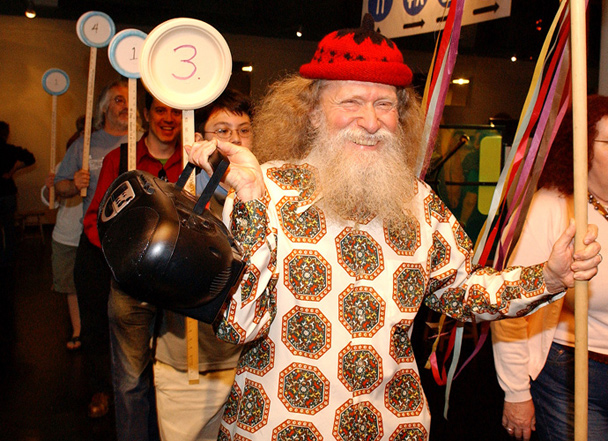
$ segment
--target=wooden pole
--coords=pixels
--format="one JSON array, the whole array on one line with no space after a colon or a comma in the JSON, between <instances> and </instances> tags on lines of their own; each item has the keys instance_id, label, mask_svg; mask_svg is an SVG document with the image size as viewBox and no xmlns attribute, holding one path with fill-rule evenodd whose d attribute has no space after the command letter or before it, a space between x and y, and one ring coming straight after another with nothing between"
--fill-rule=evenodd
<instances>
[{"instance_id":1,"label":"wooden pole","mask_svg":"<svg viewBox=\"0 0 608 441\"><path fill-rule=\"evenodd\" d=\"M587 229L587 212L588 208L587 195L588 190L587 179L587 105L586 39L585 0L571 0L571 41L572 63L573 128L574 182L574 209L576 224L575 251L584 248L583 239ZM575 281L575 376L574 409L575 441L586 441L588 433L588 287L587 281Z\"/></svg>"},{"instance_id":2,"label":"wooden pole","mask_svg":"<svg viewBox=\"0 0 608 441\"><path fill-rule=\"evenodd\" d=\"M186 317L187 363L189 384L199 384L199 363L198 340L199 336L198 327L198 321L190 317ZM194 143L194 110L182 110L182 146L188 145L192 146ZM195 181L194 173L192 173L185 186L185 190L194 195L196 194ZM184 168L188 162L188 157L184 148L183 153L183 164Z\"/></svg>"},{"instance_id":3,"label":"wooden pole","mask_svg":"<svg viewBox=\"0 0 608 441\"><path fill-rule=\"evenodd\" d=\"M137 133L137 123L136 119L137 115L136 103L137 99L137 79L133 78L129 78L128 81L128 165L127 169L130 171L136 169L136 155Z\"/></svg>"},{"instance_id":4,"label":"wooden pole","mask_svg":"<svg viewBox=\"0 0 608 441\"><path fill-rule=\"evenodd\" d=\"M92 128L93 106L95 78L96 69L97 47L90 47L90 54L88 78L87 92L85 116L84 141L83 148L82 169L87 170L89 169L89 164L90 144ZM83 188L81 191L81 196L86 198L87 192L87 188Z\"/></svg>"},{"instance_id":5,"label":"wooden pole","mask_svg":"<svg viewBox=\"0 0 608 441\"><path fill-rule=\"evenodd\" d=\"M50 172L55 174L56 160L56 138L57 116L57 96L52 94L52 101L51 124L51 135L50 158ZM54 209L55 203L55 189L53 185L49 190L49 209Z\"/></svg>"}]
</instances>

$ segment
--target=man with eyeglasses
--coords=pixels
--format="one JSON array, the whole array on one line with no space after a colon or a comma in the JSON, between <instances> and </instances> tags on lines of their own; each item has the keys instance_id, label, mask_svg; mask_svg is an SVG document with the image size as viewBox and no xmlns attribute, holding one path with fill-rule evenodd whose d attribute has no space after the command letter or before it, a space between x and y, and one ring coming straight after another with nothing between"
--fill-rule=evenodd
<instances>
[{"instance_id":1,"label":"man with eyeglasses","mask_svg":"<svg viewBox=\"0 0 608 441\"><path fill-rule=\"evenodd\" d=\"M107 305L110 333L112 374L116 419L117 437L119 441L147 441L159 439L152 376L152 352L150 346L156 314L156 307L137 300L127 295L113 279ZM144 112L144 117L149 127L136 146L136 168L150 173L169 182L177 182L183 168L181 143L182 111L168 106L146 92ZM127 144L122 144L119 148L112 151L104 158L95 195L84 217L84 231L91 243L97 247L101 247L97 226L97 213L101 202L109 186L119 175L127 170Z\"/></svg>"},{"instance_id":2,"label":"man with eyeglasses","mask_svg":"<svg viewBox=\"0 0 608 441\"><path fill-rule=\"evenodd\" d=\"M185 337L185 318L181 315L164 310L164 316L157 343L154 368L159 427L162 441L204 441L217 439L222 411L233 383L241 347L217 339L210 325L199 322L199 371L198 384L189 384L186 342ZM238 91L228 89L212 103L196 112L195 117L198 127L197 139L221 139L249 149L252 143L251 121L253 107L249 98ZM218 187L210 206L211 211L220 216L227 189ZM197 193L201 192L210 177L203 171L197 177Z\"/></svg>"},{"instance_id":3,"label":"man with eyeglasses","mask_svg":"<svg viewBox=\"0 0 608 441\"><path fill-rule=\"evenodd\" d=\"M106 415L109 409L111 384L109 364L109 347L108 322L106 313L111 274L99 249L89 243L87 237L83 234L80 239L75 263L74 276L81 319L81 337L84 365L92 399L88 406L88 417L97 418ZM100 94L94 124L95 131L91 134L89 160L89 170L82 169L84 137L79 137L68 150L55 177L55 190L60 198L70 198L80 193L81 189L86 188L87 194L83 201L83 216L91 202L96 190L103 160L108 153L127 141L128 123L128 109L126 99L128 95L128 83L124 80L117 80L107 85Z\"/></svg>"}]
</instances>

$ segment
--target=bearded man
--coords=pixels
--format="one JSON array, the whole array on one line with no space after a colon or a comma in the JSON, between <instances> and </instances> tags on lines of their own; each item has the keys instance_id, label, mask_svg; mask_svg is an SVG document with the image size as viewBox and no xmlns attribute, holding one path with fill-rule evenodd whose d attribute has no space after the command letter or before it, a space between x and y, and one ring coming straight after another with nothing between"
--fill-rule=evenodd
<instances>
[{"instance_id":1,"label":"bearded man","mask_svg":"<svg viewBox=\"0 0 608 441\"><path fill-rule=\"evenodd\" d=\"M332 439L349 440L429 439L430 417L410 342L412 322L422 302L459 320L489 320L524 314L559 295L577 279L592 278L601 259L593 227L587 235L585 249L575 255L569 247L575 230L571 224L547 262L529 267L510 268L502 272L472 266L472 243L449 210L424 182L416 179L412 168L421 147L423 120L415 94L408 88L412 75L395 44L373 30L374 23L368 15L361 28L331 33L321 41L312 61L300 68L300 74L274 84L256 115L254 151L222 141L198 141L189 150L190 159L211 173L208 157L218 148L231 162L225 181L235 190L233 199L226 202L223 219L246 251L247 269L215 330L220 339L245 345L218 438L224 440Z\"/></svg>"}]
</instances>

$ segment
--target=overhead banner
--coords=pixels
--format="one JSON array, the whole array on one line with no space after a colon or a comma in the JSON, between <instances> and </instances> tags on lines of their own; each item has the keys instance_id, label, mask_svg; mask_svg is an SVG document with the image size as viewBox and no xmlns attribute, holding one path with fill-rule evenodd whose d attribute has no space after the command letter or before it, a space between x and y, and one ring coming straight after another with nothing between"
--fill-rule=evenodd
<instances>
[{"instance_id":1,"label":"overhead banner","mask_svg":"<svg viewBox=\"0 0 608 441\"><path fill-rule=\"evenodd\" d=\"M449 8L450 0L364 0L362 15L368 12L372 14L379 31L388 38L395 38L431 32L436 32L443 29L447 18L447 12ZM462 20L462 26L510 16L511 6L511 0L465 0Z\"/></svg>"}]
</instances>

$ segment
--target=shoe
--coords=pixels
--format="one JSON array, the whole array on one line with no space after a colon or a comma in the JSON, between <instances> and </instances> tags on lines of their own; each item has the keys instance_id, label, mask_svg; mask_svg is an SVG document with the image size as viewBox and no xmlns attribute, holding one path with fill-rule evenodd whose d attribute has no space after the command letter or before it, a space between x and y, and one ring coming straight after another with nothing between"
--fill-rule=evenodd
<instances>
[{"instance_id":1,"label":"shoe","mask_svg":"<svg viewBox=\"0 0 608 441\"><path fill-rule=\"evenodd\" d=\"M67 342L66 346L69 351L75 351L81 348L81 344L80 337L78 336L74 336Z\"/></svg>"},{"instance_id":2,"label":"shoe","mask_svg":"<svg viewBox=\"0 0 608 441\"><path fill-rule=\"evenodd\" d=\"M88 406L88 416L91 418L99 418L104 416L108 413L109 409L109 402L110 398L108 394L104 392L100 392L94 394Z\"/></svg>"}]
</instances>

